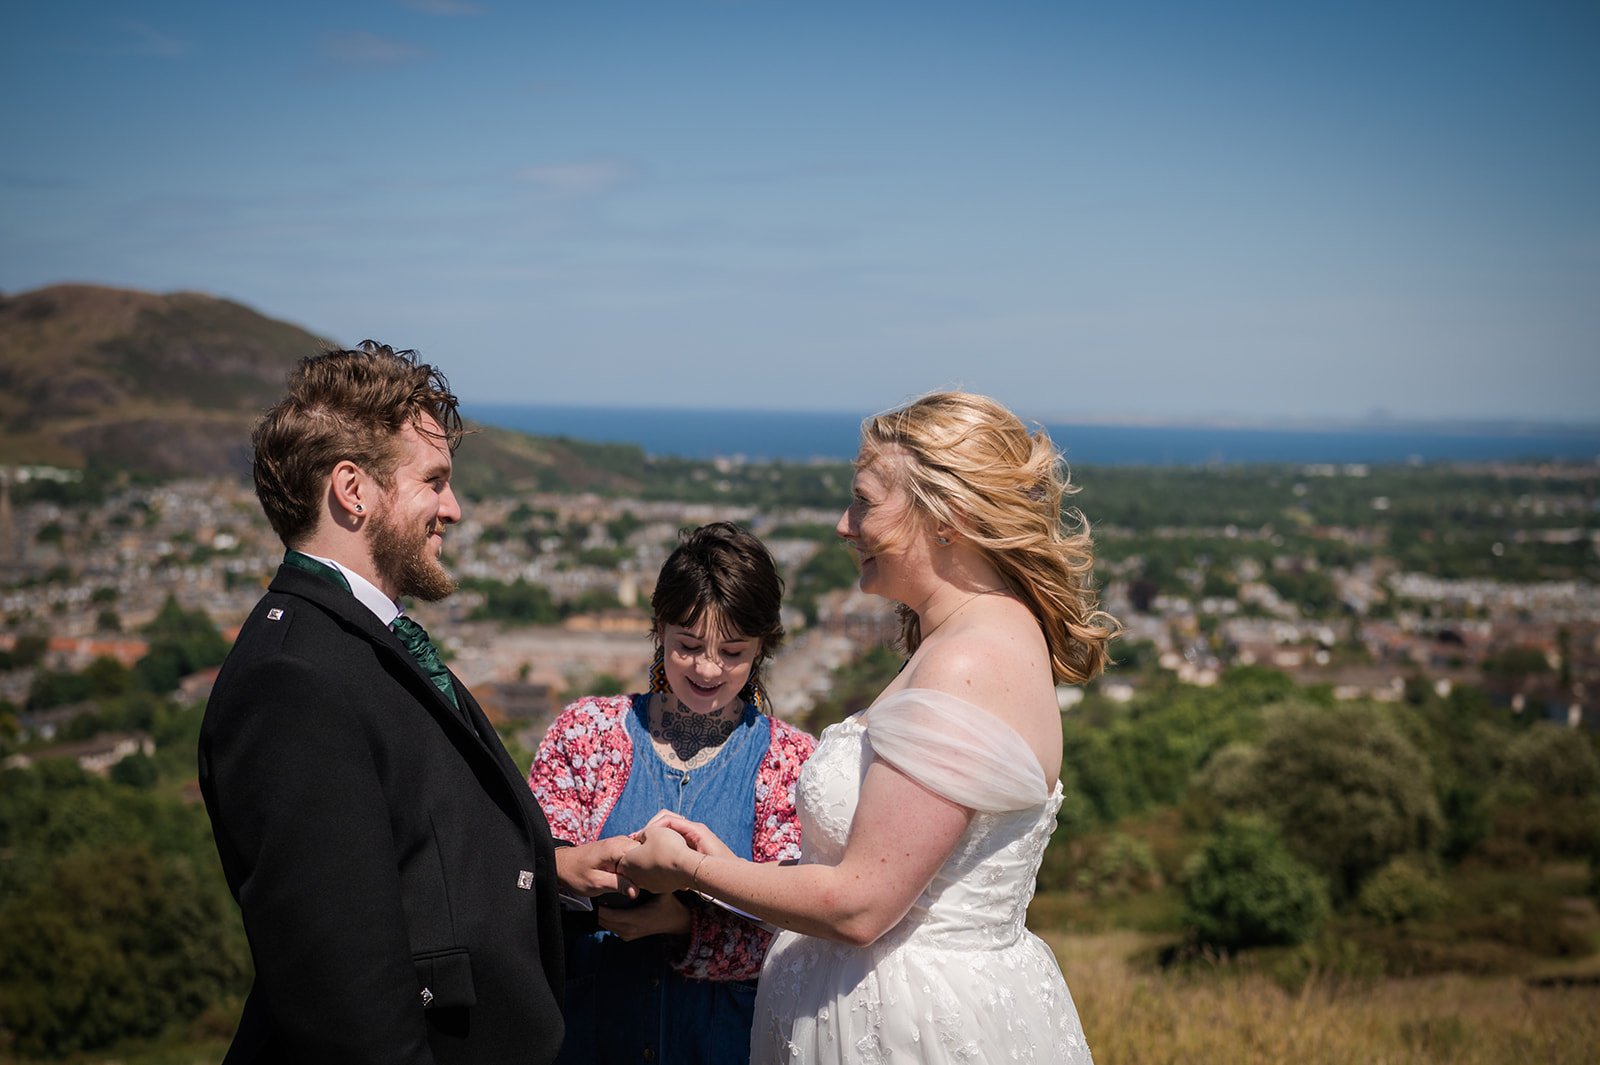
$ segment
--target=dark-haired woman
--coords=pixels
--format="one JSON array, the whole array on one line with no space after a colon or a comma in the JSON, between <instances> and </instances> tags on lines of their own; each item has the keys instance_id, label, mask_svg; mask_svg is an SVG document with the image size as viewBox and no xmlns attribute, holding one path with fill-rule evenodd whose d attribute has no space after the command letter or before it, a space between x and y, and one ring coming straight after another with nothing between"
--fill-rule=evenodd
<instances>
[{"instance_id":1,"label":"dark-haired woman","mask_svg":"<svg viewBox=\"0 0 1600 1065\"><path fill-rule=\"evenodd\" d=\"M771 556L757 538L731 523L713 523L687 533L662 568L652 598L656 652L648 693L584 698L567 707L546 733L528 779L557 836L578 844L638 831L663 808L709 825L747 860L765 862L798 858L800 835L793 804L799 769L814 747L812 737L766 714L760 667L784 639L780 613L782 585ZM643 896L637 906L597 906L595 923L569 936L565 1009L567 1033L559 1063L747 1063L756 984L772 935L753 922L682 892Z\"/></svg>"}]
</instances>

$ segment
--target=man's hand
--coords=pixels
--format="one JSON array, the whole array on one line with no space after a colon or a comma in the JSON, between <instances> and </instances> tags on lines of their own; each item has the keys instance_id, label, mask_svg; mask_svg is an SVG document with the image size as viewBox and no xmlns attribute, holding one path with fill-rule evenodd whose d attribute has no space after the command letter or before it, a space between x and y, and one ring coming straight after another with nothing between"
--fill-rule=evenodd
<instances>
[{"instance_id":1,"label":"man's hand","mask_svg":"<svg viewBox=\"0 0 1600 1065\"><path fill-rule=\"evenodd\" d=\"M640 844L629 836L615 836L587 844L556 848L557 875L562 890L569 894L590 897L612 892L624 893L631 898L637 896L638 890L625 878L618 875L617 866L623 854Z\"/></svg>"}]
</instances>

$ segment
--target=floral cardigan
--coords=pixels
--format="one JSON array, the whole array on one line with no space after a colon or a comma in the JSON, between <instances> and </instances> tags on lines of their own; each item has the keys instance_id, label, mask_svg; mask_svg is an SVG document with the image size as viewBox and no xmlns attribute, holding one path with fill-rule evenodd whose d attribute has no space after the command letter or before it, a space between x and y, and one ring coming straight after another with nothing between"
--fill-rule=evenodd
<instances>
[{"instance_id":1,"label":"floral cardigan","mask_svg":"<svg viewBox=\"0 0 1600 1065\"><path fill-rule=\"evenodd\" d=\"M529 774L529 784L557 837L579 845L597 840L606 820L624 790L632 764L633 745L625 725L635 697L622 695L609 697L586 697L566 707L543 738ZM759 863L800 858L800 829L795 810L795 790L801 766L814 750L815 740L808 734L776 718L771 718L771 741L755 780L755 825L751 858ZM691 907L691 930L684 953L672 966L685 977L709 980L747 980L756 978L773 935L755 924L716 907Z\"/></svg>"}]
</instances>

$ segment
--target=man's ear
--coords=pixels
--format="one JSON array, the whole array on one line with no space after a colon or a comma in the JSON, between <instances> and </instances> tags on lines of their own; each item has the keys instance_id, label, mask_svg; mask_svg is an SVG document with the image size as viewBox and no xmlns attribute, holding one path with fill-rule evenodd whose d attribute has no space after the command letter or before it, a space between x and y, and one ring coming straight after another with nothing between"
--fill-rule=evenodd
<instances>
[{"instance_id":1,"label":"man's ear","mask_svg":"<svg viewBox=\"0 0 1600 1065\"><path fill-rule=\"evenodd\" d=\"M330 498L336 517L343 523L357 523L372 510L375 487L370 477L354 461L342 460L333 468L330 481Z\"/></svg>"}]
</instances>

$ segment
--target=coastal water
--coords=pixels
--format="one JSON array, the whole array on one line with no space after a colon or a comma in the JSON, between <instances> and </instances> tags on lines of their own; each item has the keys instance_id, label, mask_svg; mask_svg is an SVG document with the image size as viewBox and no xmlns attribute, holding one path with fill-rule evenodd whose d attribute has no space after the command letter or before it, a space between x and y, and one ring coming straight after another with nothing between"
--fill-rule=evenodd
<instances>
[{"instance_id":1,"label":"coastal water","mask_svg":"<svg viewBox=\"0 0 1600 1065\"><path fill-rule=\"evenodd\" d=\"M1349 428L1267 428L1168 425L1046 424L1053 439L1074 465L1144 465L1187 466L1213 464L1471 462L1529 460L1600 461L1600 427L1505 427L1353 426ZM703 459L738 456L753 460L848 460L854 454L861 415L835 412L784 412L485 404L466 404L464 414L486 424L543 435L634 444L653 455Z\"/></svg>"}]
</instances>

